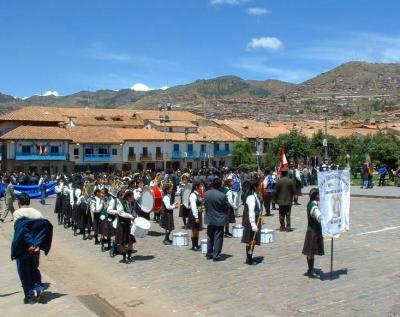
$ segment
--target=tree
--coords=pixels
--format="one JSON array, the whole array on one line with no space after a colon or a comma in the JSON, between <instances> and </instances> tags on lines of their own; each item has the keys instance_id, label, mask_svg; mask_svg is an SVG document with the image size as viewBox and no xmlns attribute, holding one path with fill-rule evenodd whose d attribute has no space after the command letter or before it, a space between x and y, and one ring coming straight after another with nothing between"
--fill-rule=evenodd
<instances>
[{"instance_id":1,"label":"tree","mask_svg":"<svg viewBox=\"0 0 400 317\"><path fill-rule=\"evenodd\" d=\"M379 133L373 137L372 136L371 142L368 148L368 152L371 156L371 160L376 162L380 164L384 164L392 167L396 167L395 166L398 160L400 160L400 147L397 135L389 134L385 134Z\"/></svg>"},{"instance_id":2,"label":"tree","mask_svg":"<svg viewBox=\"0 0 400 317\"><path fill-rule=\"evenodd\" d=\"M252 153L252 147L250 142L246 140L247 141L243 141L234 143L232 150L232 160L234 165L237 166L245 164L249 165L254 164L256 164L256 161Z\"/></svg>"},{"instance_id":3,"label":"tree","mask_svg":"<svg viewBox=\"0 0 400 317\"><path fill-rule=\"evenodd\" d=\"M281 135L274 140L270 142L269 146L269 150L266 159L266 166L271 166L274 162L278 162L282 148L285 148L286 152L287 159L291 162L298 163L302 160L306 160L310 154L310 142L308 138L303 134L294 128L290 133Z\"/></svg>"},{"instance_id":4,"label":"tree","mask_svg":"<svg viewBox=\"0 0 400 317\"><path fill-rule=\"evenodd\" d=\"M343 154L340 140L334 136L330 135L329 134L327 139L328 145L328 156L332 162L339 163L341 157L343 157ZM311 152L312 154L317 156L324 157L324 150L323 141L325 137L324 133L320 130L315 134L314 134L311 140Z\"/></svg>"}]
</instances>

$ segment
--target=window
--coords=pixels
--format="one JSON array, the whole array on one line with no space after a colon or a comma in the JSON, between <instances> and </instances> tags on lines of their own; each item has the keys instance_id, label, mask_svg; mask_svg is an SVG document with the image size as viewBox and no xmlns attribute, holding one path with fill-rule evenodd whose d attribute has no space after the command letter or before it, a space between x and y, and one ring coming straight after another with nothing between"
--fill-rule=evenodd
<instances>
[{"instance_id":1,"label":"window","mask_svg":"<svg viewBox=\"0 0 400 317\"><path fill-rule=\"evenodd\" d=\"M193 144L187 144L187 152L192 153L193 151Z\"/></svg>"},{"instance_id":2,"label":"window","mask_svg":"<svg viewBox=\"0 0 400 317\"><path fill-rule=\"evenodd\" d=\"M142 154L143 152L143 157L147 157L148 155L148 148L147 147L143 147L143 151Z\"/></svg>"},{"instance_id":3,"label":"window","mask_svg":"<svg viewBox=\"0 0 400 317\"><path fill-rule=\"evenodd\" d=\"M134 147L129 147L128 150L128 156L134 156L135 154Z\"/></svg>"},{"instance_id":4,"label":"window","mask_svg":"<svg viewBox=\"0 0 400 317\"><path fill-rule=\"evenodd\" d=\"M219 143L215 143L215 149L216 151L220 151L220 144Z\"/></svg>"},{"instance_id":5,"label":"window","mask_svg":"<svg viewBox=\"0 0 400 317\"><path fill-rule=\"evenodd\" d=\"M114 148L112 150L112 155L115 156L117 155L117 150L118 149Z\"/></svg>"},{"instance_id":6,"label":"window","mask_svg":"<svg viewBox=\"0 0 400 317\"><path fill-rule=\"evenodd\" d=\"M79 159L79 148L74 148L73 151L74 157L75 159Z\"/></svg>"},{"instance_id":7,"label":"window","mask_svg":"<svg viewBox=\"0 0 400 317\"><path fill-rule=\"evenodd\" d=\"M205 144L201 144L201 152L206 152L206 145Z\"/></svg>"},{"instance_id":8,"label":"window","mask_svg":"<svg viewBox=\"0 0 400 317\"><path fill-rule=\"evenodd\" d=\"M168 132L173 132L173 127L169 127L168 130Z\"/></svg>"},{"instance_id":9,"label":"window","mask_svg":"<svg viewBox=\"0 0 400 317\"><path fill-rule=\"evenodd\" d=\"M106 121L106 119L104 117L100 116L94 118L97 120L100 121Z\"/></svg>"},{"instance_id":10,"label":"window","mask_svg":"<svg viewBox=\"0 0 400 317\"><path fill-rule=\"evenodd\" d=\"M179 152L180 148L179 150L179 144L174 144L173 147L173 151L175 152Z\"/></svg>"},{"instance_id":11,"label":"window","mask_svg":"<svg viewBox=\"0 0 400 317\"><path fill-rule=\"evenodd\" d=\"M229 151L230 150L229 145L229 143L225 143L225 151Z\"/></svg>"},{"instance_id":12,"label":"window","mask_svg":"<svg viewBox=\"0 0 400 317\"><path fill-rule=\"evenodd\" d=\"M27 145L23 145L22 148L22 153L28 153L26 154L31 153L31 147Z\"/></svg>"},{"instance_id":13,"label":"window","mask_svg":"<svg viewBox=\"0 0 400 317\"><path fill-rule=\"evenodd\" d=\"M85 148L85 155L90 155L94 154L94 152L93 148ZM75 149L78 150L78 156L79 154L79 149Z\"/></svg>"},{"instance_id":14,"label":"window","mask_svg":"<svg viewBox=\"0 0 400 317\"><path fill-rule=\"evenodd\" d=\"M59 153L59 147L57 146L51 146L50 149L50 153L54 153L55 154Z\"/></svg>"},{"instance_id":15,"label":"window","mask_svg":"<svg viewBox=\"0 0 400 317\"><path fill-rule=\"evenodd\" d=\"M108 153L108 149L106 148L99 148L98 152L100 156L101 155L107 155Z\"/></svg>"},{"instance_id":16,"label":"window","mask_svg":"<svg viewBox=\"0 0 400 317\"><path fill-rule=\"evenodd\" d=\"M121 117L112 117L111 119L114 121L123 121Z\"/></svg>"},{"instance_id":17,"label":"window","mask_svg":"<svg viewBox=\"0 0 400 317\"><path fill-rule=\"evenodd\" d=\"M156 147L156 155L161 155L161 147Z\"/></svg>"}]
</instances>

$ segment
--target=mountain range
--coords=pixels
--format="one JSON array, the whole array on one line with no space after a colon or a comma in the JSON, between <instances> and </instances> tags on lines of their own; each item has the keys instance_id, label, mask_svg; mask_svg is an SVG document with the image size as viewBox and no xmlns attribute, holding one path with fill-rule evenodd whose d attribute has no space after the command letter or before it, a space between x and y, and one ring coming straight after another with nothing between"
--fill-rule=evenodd
<instances>
[{"instance_id":1,"label":"mountain range","mask_svg":"<svg viewBox=\"0 0 400 317\"><path fill-rule=\"evenodd\" d=\"M189 84L171 87L165 90L137 91L129 89L122 89L118 91L108 90L99 90L95 92L83 91L64 96L41 96L35 95L24 99L16 98L0 93L0 112L5 113L21 107L32 105L73 107L124 108L130 108L153 109L158 103L169 102L185 109L190 109L197 105L203 105L203 107L211 107L214 103L226 104L229 112L229 105L235 104L244 107L249 104L255 105L259 103L264 104L271 102L278 103L292 101L297 101L289 104L297 104L304 99L314 99L314 103L323 98L373 96L384 95L393 103L400 102L400 64L392 64L353 62L349 62L300 84L295 84L274 80L259 81L255 80L246 80L236 76L225 76L204 80L198 80Z\"/></svg>"}]
</instances>

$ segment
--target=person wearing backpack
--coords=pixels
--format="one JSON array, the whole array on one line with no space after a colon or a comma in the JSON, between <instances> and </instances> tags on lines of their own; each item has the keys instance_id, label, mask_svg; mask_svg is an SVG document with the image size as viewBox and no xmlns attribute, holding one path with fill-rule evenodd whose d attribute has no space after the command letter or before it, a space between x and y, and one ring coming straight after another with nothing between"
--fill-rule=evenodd
<instances>
[{"instance_id":1,"label":"person wearing backpack","mask_svg":"<svg viewBox=\"0 0 400 317\"><path fill-rule=\"evenodd\" d=\"M266 212L266 216L273 216L273 214L271 214L271 204L274 198L275 194L275 189L276 179L274 178L270 169L267 169L265 173L265 175L266 175L264 179L263 184L265 191L265 196L264 205Z\"/></svg>"}]
</instances>

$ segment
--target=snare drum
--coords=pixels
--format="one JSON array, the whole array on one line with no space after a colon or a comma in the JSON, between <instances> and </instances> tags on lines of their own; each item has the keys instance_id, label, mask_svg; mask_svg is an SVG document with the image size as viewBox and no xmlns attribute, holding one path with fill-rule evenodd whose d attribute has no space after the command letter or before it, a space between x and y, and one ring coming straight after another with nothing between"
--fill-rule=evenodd
<instances>
[{"instance_id":1,"label":"snare drum","mask_svg":"<svg viewBox=\"0 0 400 317\"><path fill-rule=\"evenodd\" d=\"M192 185L193 184L190 183L186 184L183 190L182 195L182 204L188 209L190 208L189 203L189 198L192 191Z\"/></svg>"},{"instance_id":2,"label":"snare drum","mask_svg":"<svg viewBox=\"0 0 400 317\"><path fill-rule=\"evenodd\" d=\"M208 240L206 239L201 239L201 252L202 254L206 254L207 252L207 246Z\"/></svg>"},{"instance_id":3,"label":"snare drum","mask_svg":"<svg viewBox=\"0 0 400 317\"><path fill-rule=\"evenodd\" d=\"M233 228L233 237L238 238L242 238L243 234L244 227L242 225L238 224L239 225L235 225L231 228Z\"/></svg>"},{"instance_id":4,"label":"snare drum","mask_svg":"<svg viewBox=\"0 0 400 317\"><path fill-rule=\"evenodd\" d=\"M188 235L187 233L179 232L178 233L174 233L172 234L173 240L173 245L176 246L188 246Z\"/></svg>"},{"instance_id":5,"label":"snare drum","mask_svg":"<svg viewBox=\"0 0 400 317\"><path fill-rule=\"evenodd\" d=\"M266 229L266 228L261 230L261 243L263 243L265 244L274 242L275 238L275 234L273 229Z\"/></svg>"},{"instance_id":6,"label":"snare drum","mask_svg":"<svg viewBox=\"0 0 400 317\"><path fill-rule=\"evenodd\" d=\"M141 217L137 217L132 224L131 229L131 235L135 235L134 236L139 238L143 238L147 235L149 230L151 226L150 222L146 219Z\"/></svg>"},{"instance_id":7,"label":"snare drum","mask_svg":"<svg viewBox=\"0 0 400 317\"><path fill-rule=\"evenodd\" d=\"M151 211L158 212L161 210L162 206L162 193L160 189L156 186L146 186L143 191L141 199L141 203L140 206L142 211L146 213L150 213Z\"/></svg>"},{"instance_id":8,"label":"snare drum","mask_svg":"<svg viewBox=\"0 0 400 317\"><path fill-rule=\"evenodd\" d=\"M203 186L200 186L198 190L199 195L202 199L203 198L205 197L205 193L204 188Z\"/></svg>"}]
</instances>

